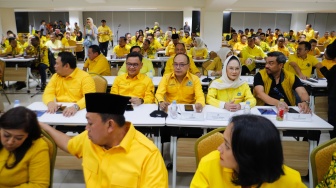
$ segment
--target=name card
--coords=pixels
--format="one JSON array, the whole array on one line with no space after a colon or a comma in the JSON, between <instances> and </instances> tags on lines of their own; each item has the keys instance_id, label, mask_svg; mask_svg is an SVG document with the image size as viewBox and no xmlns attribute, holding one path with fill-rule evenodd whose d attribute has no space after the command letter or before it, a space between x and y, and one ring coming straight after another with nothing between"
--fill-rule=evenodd
<instances>
[{"instance_id":1,"label":"name card","mask_svg":"<svg viewBox=\"0 0 336 188\"><path fill-rule=\"evenodd\" d=\"M204 114L202 113L181 113L180 118L181 120L196 121L203 121L204 119Z\"/></svg>"},{"instance_id":2,"label":"name card","mask_svg":"<svg viewBox=\"0 0 336 188\"><path fill-rule=\"evenodd\" d=\"M286 120L289 121L293 121L304 122L308 122L312 121L312 116L311 114L307 114L293 113L286 113L286 117L287 115Z\"/></svg>"},{"instance_id":3,"label":"name card","mask_svg":"<svg viewBox=\"0 0 336 188\"><path fill-rule=\"evenodd\" d=\"M206 118L207 120L218 121L227 121L229 120L231 116L230 113L223 113L213 112L209 112L206 114Z\"/></svg>"}]
</instances>

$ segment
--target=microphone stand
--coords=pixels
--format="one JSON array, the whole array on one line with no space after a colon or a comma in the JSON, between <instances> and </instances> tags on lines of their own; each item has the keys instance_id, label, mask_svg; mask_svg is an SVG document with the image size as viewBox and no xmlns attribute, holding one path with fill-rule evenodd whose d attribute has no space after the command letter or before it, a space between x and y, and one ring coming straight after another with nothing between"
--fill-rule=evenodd
<instances>
[{"instance_id":1,"label":"microphone stand","mask_svg":"<svg viewBox=\"0 0 336 188\"><path fill-rule=\"evenodd\" d=\"M117 36L116 34L117 39L117 43L119 43L119 40L118 35L119 29L121 25L122 24L119 24L117 30Z\"/></svg>"},{"instance_id":2,"label":"microphone stand","mask_svg":"<svg viewBox=\"0 0 336 188\"><path fill-rule=\"evenodd\" d=\"M158 109L153 111L153 112L150 113L151 118L152 117L156 117L165 118L169 115L163 111L160 110L160 105L158 100L155 95L154 96L155 98L158 103ZM151 93L155 94L153 92Z\"/></svg>"},{"instance_id":3,"label":"microphone stand","mask_svg":"<svg viewBox=\"0 0 336 188\"><path fill-rule=\"evenodd\" d=\"M202 82L208 82L212 81L211 77L210 79L208 75L208 70L206 68L203 70L206 70L207 77L202 80Z\"/></svg>"}]
</instances>

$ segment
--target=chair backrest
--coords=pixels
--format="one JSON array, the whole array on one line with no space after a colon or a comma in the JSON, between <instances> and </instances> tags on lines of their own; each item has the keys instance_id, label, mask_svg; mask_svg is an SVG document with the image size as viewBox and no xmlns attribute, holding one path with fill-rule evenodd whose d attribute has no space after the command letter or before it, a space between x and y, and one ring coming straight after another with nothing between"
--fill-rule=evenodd
<instances>
[{"instance_id":1,"label":"chair backrest","mask_svg":"<svg viewBox=\"0 0 336 188\"><path fill-rule=\"evenodd\" d=\"M105 93L107 89L107 84L108 84L106 79L103 77L95 73L89 73L92 77L95 83L96 91L97 92L101 92Z\"/></svg>"},{"instance_id":2,"label":"chair backrest","mask_svg":"<svg viewBox=\"0 0 336 188\"><path fill-rule=\"evenodd\" d=\"M46 132L43 129L42 131L43 139L45 140L48 145L49 149L50 165L50 183L49 187L52 188L53 184L53 175L55 164L57 152L57 146L55 142L51 136Z\"/></svg>"},{"instance_id":3,"label":"chair backrest","mask_svg":"<svg viewBox=\"0 0 336 188\"><path fill-rule=\"evenodd\" d=\"M314 187L320 182L321 182L328 171L329 167L331 164L332 156L335 151L336 151L336 138L334 138L320 145L314 149L310 155L311 167L312 167L313 183L313 187Z\"/></svg>"},{"instance_id":4,"label":"chair backrest","mask_svg":"<svg viewBox=\"0 0 336 188\"><path fill-rule=\"evenodd\" d=\"M76 41L72 40L68 40L69 47L70 46L77 46Z\"/></svg>"},{"instance_id":5,"label":"chair backrest","mask_svg":"<svg viewBox=\"0 0 336 188\"><path fill-rule=\"evenodd\" d=\"M224 138L222 132L226 131L225 130L225 128L216 128L218 129L213 130L197 139L196 143L195 144L195 149L196 163L197 167L202 157L215 150L224 142Z\"/></svg>"},{"instance_id":6,"label":"chair backrest","mask_svg":"<svg viewBox=\"0 0 336 188\"><path fill-rule=\"evenodd\" d=\"M76 47L75 52L82 52L83 50L83 44L76 44Z\"/></svg>"},{"instance_id":7,"label":"chair backrest","mask_svg":"<svg viewBox=\"0 0 336 188\"><path fill-rule=\"evenodd\" d=\"M1 87L4 83L4 77L5 73L6 63L5 62L0 60L0 77Z\"/></svg>"}]
</instances>

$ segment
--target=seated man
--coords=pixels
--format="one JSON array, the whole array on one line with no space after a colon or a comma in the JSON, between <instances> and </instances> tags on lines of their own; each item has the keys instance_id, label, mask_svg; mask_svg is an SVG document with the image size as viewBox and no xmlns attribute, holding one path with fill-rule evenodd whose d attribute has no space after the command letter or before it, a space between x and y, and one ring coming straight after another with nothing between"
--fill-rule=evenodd
<instances>
[{"instance_id":1,"label":"seated man","mask_svg":"<svg viewBox=\"0 0 336 188\"><path fill-rule=\"evenodd\" d=\"M245 43L247 42L247 38L244 34L243 36L242 34L240 42L235 43L234 47L233 45L233 50L236 51L242 51L244 47L245 47L249 44Z\"/></svg>"},{"instance_id":2,"label":"seated man","mask_svg":"<svg viewBox=\"0 0 336 188\"><path fill-rule=\"evenodd\" d=\"M113 85L110 92L112 94L116 94L131 97L130 102L135 105L148 104L154 103L154 86L152 81L149 77L144 74L140 73L140 69L141 69L143 65L142 60L142 55L137 52L132 52L126 56L126 60L127 74L123 74L115 78Z\"/></svg>"},{"instance_id":3,"label":"seated man","mask_svg":"<svg viewBox=\"0 0 336 188\"><path fill-rule=\"evenodd\" d=\"M85 95L87 110L86 118L88 122L86 126L86 130L73 138L56 130L52 127L40 122L40 126L55 140L58 147L68 153L82 159L82 164L86 187L90 188L97 187L136 187L151 188L153 187L168 188L168 175L161 153L151 140L135 129L134 125L130 122L126 122L124 114L129 98L122 96L103 93L91 93Z\"/></svg>"},{"instance_id":4,"label":"seated man","mask_svg":"<svg viewBox=\"0 0 336 188\"><path fill-rule=\"evenodd\" d=\"M277 45L273 46L270 50L270 52L277 51L282 53L288 58L290 54L289 50L288 49L284 44L285 44L285 38L281 35L280 35L277 40Z\"/></svg>"},{"instance_id":5,"label":"seated man","mask_svg":"<svg viewBox=\"0 0 336 188\"><path fill-rule=\"evenodd\" d=\"M119 40L119 45L116 45L113 50L113 53L115 53L117 58L125 58L129 52L130 48L127 44L126 46L126 38L124 37L120 37Z\"/></svg>"},{"instance_id":6,"label":"seated man","mask_svg":"<svg viewBox=\"0 0 336 188\"><path fill-rule=\"evenodd\" d=\"M208 76L220 76L222 75L223 63L224 61L225 63L226 58L234 54L233 53L230 49L231 48L223 47L216 53L217 57L215 57L211 63L206 67L207 73L208 71Z\"/></svg>"},{"instance_id":7,"label":"seated man","mask_svg":"<svg viewBox=\"0 0 336 188\"><path fill-rule=\"evenodd\" d=\"M146 38L143 42L141 49L141 55L142 53L143 57L153 59L155 58L156 51L152 46L151 48L150 41L147 39Z\"/></svg>"},{"instance_id":8,"label":"seated man","mask_svg":"<svg viewBox=\"0 0 336 188\"><path fill-rule=\"evenodd\" d=\"M317 47L317 41L318 40L312 39L308 42L311 44L311 49L308 53L308 54L316 57L317 58L319 58L321 56L321 52L320 51Z\"/></svg>"},{"instance_id":9,"label":"seated man","mask_svg":"<svg viewBox=\"0 0 336 188\"><path fill-rule=\"evenodd\" d=\"M176 55L175 52L175 48L176 44L180 43L179 42L179 38L178 34L172 34L172 40L168 45L165 50L165 55L171 57L175 56Z\"/></svg>"},{"instance_id":10,"label":"seated man","mask_svg":"<svg viewBox=\"0 0 336 188\"><path fill-rule=\"evenodd\" d=\"M294 106L298 103L301 112L306 113L310 113L309 103L309 96L298 77L294 74L288 71L283 69L283 67L286 62L286 57L280 52L271 52L267 54L265 69L260 70L254 77L254 90L253 94L257 100L257 106L262 106L267 105L278 106L280 99L284 99L286 106L286 110L288 110L288 106ZM293 90L297 93L301 101L296 101L295 94L294 96Z\"/></svg>"},{"instance_id":11,"label":"seated man","mask_svg":"<svg viewBox=\"0 0 336 188\"><path fill-rule=\"evenodd\" d=\"M58 102L64 102L75 103L75 104L67 108L63 111L63 115L68 117L73 115L81 109L85 108L85 100L84 95L87 93L91 93L95 92L95 85L94 81L90 75L82 70L76 68L76 59L71 52L60 52L56 61L55 67L56 73L52 77L46 88L42 97L42 101L47 105L49 113L55 113L59 107Z\"/></svg>"},{"instance_id":12,"label":"seated man","mask_svg":"<svg viewBox=\"0 0 336 188\"><path fill-rule=\"evenodd\" d=\"M0 56L7 56L9 55L14 57L18 57L23 55L23 49L20 44L19 45L16 39L17 38L12 37L8 39L9 41L9 46L7 46L4 50L0 50Z\"/></svg>"},{"instance_id":13,"label":"seated man","mask_svg":"<svg viewBox=\"0 0 336 188\"><path fill-rule=\"evenodd\" d=\"M229 40L228 44L232 49L235 45L235 44L239 42L238 38L238 34L235 32L233 33L232 34L232 38L233 39Z\"/></svg>"},{"instance_id":14,"label":"seated man","mask_svg":"<svg viewBox=\"0 0 336 188\"><path fill-rule=\"evenodd\" d=\"M246 73L250 73L250 71L254 70L256 66L253 60L261 60L265 58L266 56L262 49L259 46L255 45L255 41L254 37L249 37L248 40L248 46L244 47L242 51L241 52L241 56L242 68L241 75L245 75Z\"/></svg>"},{"instance_id":15,"label":"seated man","mask_svg":"<svg viewBox=\"0 0 336 188\"><path fill-rule=\"evenodd\" d=\"M324 37L322 37L318 40L318 44L320 45L324 45L322 46L327 47L330 43L329 33L327 30L324 35Z\"/></svg>"},{"instance_id":16,"label":"seated man","mask_svg":"<svg viewBox=\"0 0 336 188\"><path fill-rule=\"evenodd\" d=\"M265 42L263 41L261 41L260 36L256 35L254 38L255 40L255 44L261 48L264 52L268 52L270 49L269 45Z\"/></svg>"},{"instance_id":17,"label":"seated man","mask_svg":"<svg viewBox=\"0 0 336 188\"><path fill-rule=\"evenodd\" d=\"M55 59L58 57L58 53L62 50L63 46L61 41L57 39L56 40L56 35L53 33L51 33L50 36L50 40L49 40L45 43L45 47L46 45L54 55Z\"/></svg>"},{"instance_id":18,"label":"seated man","mask_svg":"<svg viewBox=\"0 0 336 188\"><path fill-rule=\"evenodd\" d=\"M201 112L203 107L205 104L205 99L201 84L199 78L189 72L190 66L190 57L183 53L179 53L173 58L173 62L174 72L167 74L165 74L160 82L157 90L155 95L160 104L161 109L167 109L168 105L174 100L180 104L195 104L196 112ZM177 45L178 47L183 45Z\"/></svg>"},{"instance_id":19,"label":"seated man","mask_svg":"<svg viewBox=\"0 0 336 188\"><path fill-rule=\"evenodd\" d=\"M185 32L185 34L183 38L181 39L184 44L185 44L188 49L190 46L193 41L190 36L189 32Z\"/></svg>"},{"instance_id":20,"label":"seated man","mask_svg":"<svg viewBox=\"0 0 336 188\"><path fill-rule=\"evenodd\" d=\"M174 58L176 57L170 57L167 61L165 67L164 75L167 74L171 74L175 69L173 65L174 65ZM189 72L198 76L199 78L201 75L201 74L199 70L196 66L191 56L188 56L190 60L190 65L187 67L191 68L189 70ZM175 47L175 52L177 55L180 54L186 54L186 52L185 45L182 43L177 43Z\"/></svg>"},{"instance_id":21,"label":"seated man","mask_svg":"<svg viewBox=\"0 0 336 188\"><path fill-rule=\"evenodd\" d=\"M148 77L156 75L155 74L155 70L152 63L149 59L143 57L142 60L142 66L140 70L141 75L142 74L146 74ZM121 68L120 68L118 72L118 76L122 75L126 73L127 73L126 62L127 61L125 61ZM130 52L134 52L141 53L141 48L138 46L133 46L130 50ZM152 72L152 75L149 74Z\"/></svg>"},{"instance_id":22,"label":"seated man","mask_svg":"<svg viewBox=\"0 0 336 188\"><path fill-rule=\"evenodd\" d=\"M300 77L301 79L305 79L310 78L310 77L312 73L312 67L321 68L322 64L318 62L318 60L313 56L308 54L311 48L311 44L309 42L303 41L304 42L300 42L297 49L297 53L295 54L290 55L288 60L284 67L284 69L293 73Z\"/></svg>"},{"instance_id":23,"label":"seated man","mask_svg":"<svg viewBox=\"0 0 336 188\"><path fill-rule=\"evenodd\" d=\"M106 58L100 51L100 49L98 45L90 45L88 51L88 59L85 61L83 69L84 71L88 71L91 73L95 73L102 76L111 76L111 68L109 63Z\"/></svg>"},{"instance_id":24,"label":"seated man","mask_svg":"<svg viewBox=\"0 0 336 188\"><path fill-rule=\"evenodd\" d=\"M152 35L151 33L147 35L147 38L150 42L150 47L154 48L156 51L164 50L164 49L160 43L160 42L155 39L153 33Z\"/></svg>"}]
</instances>

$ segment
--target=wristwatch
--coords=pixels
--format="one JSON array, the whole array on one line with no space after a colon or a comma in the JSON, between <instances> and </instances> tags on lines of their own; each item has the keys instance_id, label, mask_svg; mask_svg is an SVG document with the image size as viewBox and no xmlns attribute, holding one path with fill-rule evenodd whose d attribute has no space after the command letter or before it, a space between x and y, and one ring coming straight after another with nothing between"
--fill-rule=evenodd
<instances>
[{"instance_id":1,"label":"wristwatch","mask_svg":"<svg viewBox=\"0 0 336 188\"><path fill-rule=\"evenodd\" d=\"M73 105L77 112L78 110L79 112L80 107L76 104Z\"/></svg>"},{"instance_id":2,"label":"wristwatch","mask_svg":"<svg viewBox=\"0 0 336 188\"><path fill-rule=\"evenodd\" d=\"M140 97L141 103L142 105L144 102L145 101L141 98Z\"/></svg>"},{"instance_id":3,"label":"wristwatch","mask_svg":"<svg viewBox=\"0 0 336 188\"><path fill-rule=\"evenodd\" d=\"M310 102L307 100L301 102L306 102L309 106Z\"/></svg>"}]
</instances>

